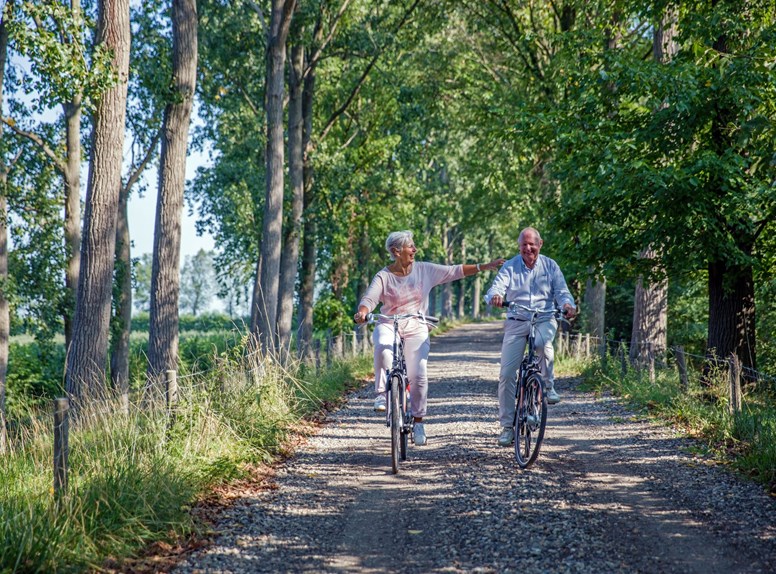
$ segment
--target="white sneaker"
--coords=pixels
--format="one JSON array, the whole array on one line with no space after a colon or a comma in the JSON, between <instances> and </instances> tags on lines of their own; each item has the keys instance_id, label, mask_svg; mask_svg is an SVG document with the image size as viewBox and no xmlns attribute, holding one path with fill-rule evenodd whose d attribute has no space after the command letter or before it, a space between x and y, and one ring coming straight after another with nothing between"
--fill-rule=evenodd
<instances>
[{"instance_id":1,"label":"white sneaker","mask_svg":"<svg viewBox=\"0 0 776 574\"><path fill-rule=\"evenodd\" d=\"M386 399L385 394L378 394L375 399L374 404L374 411L379 412L386 412Z\"/></svg>"},{"instance_id":2,"label":"white sneaker","mask_svg":"<svg viewBox=\"0 0 776 574\"><path fill-rule=\"evenodd\" d=\"M422 422L415 422L413 427L414 441L417 446L422 446L426 444L427 440L425 432L424 425Z\"/></svg>"},{"instance_id":3,"label":"white sneaker","mask_svg":"<svg viewBox=\"0 0 776 574\"><path fill-rule=\"evenodd\" d=\"M499 446L506 447L510 446L514 441L514 429L511 427L503 427L502 432L499 437L498 442Z\"/></svg>"},{"instance_id":4,"label":"white sneaker","mask_svg":"<svg viewBox=\"0 0 776 574\"><path fill-rule=\"evenodd\" d=\"M549 405L556 404L561 400L559 395L558 394L554 389L555 388L551 388L547 390L547 402Z\"/></svg>"}]
</instances>

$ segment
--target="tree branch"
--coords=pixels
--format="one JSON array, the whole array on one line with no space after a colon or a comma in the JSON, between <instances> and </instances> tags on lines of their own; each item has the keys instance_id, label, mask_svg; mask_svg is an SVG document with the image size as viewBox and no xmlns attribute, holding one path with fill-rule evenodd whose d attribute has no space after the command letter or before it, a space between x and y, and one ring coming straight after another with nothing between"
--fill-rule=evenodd
<instances>
[{"instance_id":1,"label":"tree branch","mask_svg":"<svg viewBox=\"0 0 776 574\"><path fill-rule=\"evenodd\" d=\"M131 189L137 182L153 157L153 153L159 142L163 131L163 127L160 127L155 134L142 159L138 165L132 170L128 179L122 190L125 195L129 193Z\"/></svg>"},{"instance_id":2,"label":"tree branch","mask_svg":"<svg viewBox=\"0 0 776 574\"><path fill-rule=\"evenodd\" d=\"M253 0L245 0L246 4L255 11L260 20L262 27L262 32L265 37L268 33L268 27L264 13L260 6Z\"/></svg>"},{"instance_id":3,"label":"tree branch","mask_svg":"<svg viewBox=\"0 0 776 574\"><path fill-rule=\"evenodd\" d=\"M330 117L319 136L319 141L324 139L338 119L342 115L358 94L363 86L369 73L376 63L379 58L387 48L387 45L381 48L373 57L370 61L346 100ZM412 13L422 0L415 0L413 4L409 7L400 21L393 34L395 36L407 22Z\"/></svg>"},{"instance_id":4,"label":"tree branch","mask_svg":"<svg viewBox=\"0 0 776 574\"><path fill-rule=\"evenodd\" d=\"M335 17L328 34L315 51L310 58L307 69L303 72L303 78L307 76L318 64L324 50L332 40L336 32L337 27L341 19L352 0L344 0L336 16ZM317 24L320 24L320 20Z\"/></svg>"},{"instance_id":5,"label":"tree branch","mask_svg":"<svg viewBox=\"0 0 776 574\"><path fill-rule=\"evenodd\" d=\"M15 122L12 119L4 117L0 117L0 121L11 129L16 134L31 141L39 147L47 157L52 160L57 170L63 175L66 171L67 167L65 163L47 143L38 135L32 132L28 132L17 127Z\"/></svg>"}]
</instances>

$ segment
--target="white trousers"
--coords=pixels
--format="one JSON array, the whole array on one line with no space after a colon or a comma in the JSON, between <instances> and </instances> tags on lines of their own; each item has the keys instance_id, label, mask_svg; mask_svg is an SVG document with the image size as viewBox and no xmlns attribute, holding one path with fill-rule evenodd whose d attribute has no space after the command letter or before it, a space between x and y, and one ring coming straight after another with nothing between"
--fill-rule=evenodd
<instances>
[{"instance_id":1,"label":"white trousers","mask_svg":"<svg viewBox=\"0 0 776 574\"><path fill-rule=\"evenodd\" d=\"M511 427L514 421L517 372L522 361L530 328L530 322L507 319L504 323L504 334L501 353L501 363L498 388L499 410L499 422L502 427ZM548 390L554 388L554 353L553 342L557 329L557 322L553 319L536 324L535 330L535 351L538 357L542 376Z\"/></svg>"},{"instance_id":2,"label":"white trousers","mask_svg":"<svg viewBox=\"0 0 776 574\"><path fill-rule=\"evenodd\" d=\"M428 380L427 375L427 362L430 349L430 341L427 328L424 324L418 327L404 332L404 350L405 360L410 387L410 397L413 416L420 418L426 416L427 404ZM373 333L374 351L375 389L377 394L386 392L386 371L392 367L394 334L392 324L377 323Z\"/></svg>"}]
</instances>

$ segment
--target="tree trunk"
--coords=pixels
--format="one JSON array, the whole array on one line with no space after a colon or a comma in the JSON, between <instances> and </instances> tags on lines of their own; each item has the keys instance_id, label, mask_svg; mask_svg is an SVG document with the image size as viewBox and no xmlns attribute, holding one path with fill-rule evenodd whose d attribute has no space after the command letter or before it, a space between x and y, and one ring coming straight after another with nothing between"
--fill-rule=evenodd
<instances>
[{"instance_id":1,"label":"tree trunk","mask_svg":"<svg viewBox=\"0 0 776 574\"><path fill-rule=\"evenodd\" d=\"M586 283L584 302L585 323L590 334L602 340L605 335L605 312L606 290L606 283L604 279L600 280L588 279Z\"/></svg>"},{"instance_id":2,"label":"tree trunk","mask_svg":"<svg viewBox=\"0 0 776 574\"><path fill-rule=\"evenodd\" d=\"M457 312L456 314L458 319L462 319L465 315L465 302L466 288L468 285L468 279L464 278L457 282ZM460 245L460 260L462 263L466 261L466 248L465 239L462 235Z\"/></svg>"},{"instance_id":3,"label":"tree trunk","mask_svg":"<svg viewBox=\"0 0 776 574\"><path fill-rule=\"evenodd\" d=\"M132 294L131 267L131 249L127 210L129 189L123 185L120 194L116 233L115 277L116 289L114 305L115 309L112 338L110 368L112 387L115 392L122 396L128 393Z\"/></svg>"},{"instance_id":4,"label":"tree trunk","mask_svg":"<svg viewBox=\"0 0 776 574\"><path fill-rule=\"evenodd\" d=\"M643 365L648 363L651 351L656 355L663 355L667 347L667 280L662 281L644 286L643 278L639 278L635 289L634 302L634 310L630 354L631 360ZM646 258L655 259L656 255L652 250L641 255Z\"/></svg>"},{"instance_id":5,"label":"tree trunk","mask_svg":"<svg viewBox=\"0 0 776 574\"><path fill-rule=\"evenodd\" d=\"M291 213L287 220L286 225L280 271L278 319L279 348L287 352L290 344L290 334L292 325L294 297L299 257L299 245L304 204L304 132L303 97L304 47L298 43L292 48L289 76L288 132L289 176L291 184Z\"/></svg>"},{"instance_id":6,"label":"tree trunk","mask_svg":"<svg viewBox=\"0 0 776 574\"><path fill-rule=\"evenodd\" d=\"M266 84L267 143L266 150L266 183L262 238L260 257L257 265L256 282L254 290L251 329L252 333L258 336L264 350L274 349L276 336L283 208L284 174L283 118L285 46L296 0L272 0L272 9L267 51Z\"/></svg>"},{"instance_id":7,"label":"tree trunk","mask_svg":"<svg viewBox=\"0 0 776 574\"><path fill-rule=\"evenodd\" d=\"M649 353L663 354L667 347L667 296L668 284L666 279L655 284L645 286L642 276L637 281L634 298L634 310L630 354L631 360L644 364L650 360ZM653 56L657 62L664 63L670 60L676 52L677 47L674 41L676 34L675 8L668 7L653 35ZM657 259L659 255L650 246L640 256L645 258Z\"/></svg>"},{"instance_id":8,"label":"tree trunk","mask_svg":"<svg viewBox=\"0 0 776 574\"><path fill-rule=\"evenodd\" d=\"M707 355L713 365L735 353L741 362L743 377L752 378L756 370L755 301L753 271L751 266L740 266L730 265L724 261L713 261L709 266L709 325L707 349ZM751 244L741 247L747 254L751 253Z\"/></svg>"},{"instance_id":9,"label":"tree trunk","mask_svg":"<svg viewBox=\"0 0 776 574\"><path fill-rule=\"evenodd\" d=\"M8 248L7 203L8 177L10 166L6 165L4 157L0 156L0 455L5 454L7 449L6 398L6 387L10 332L10 318L9 303L4 287L7 283L8 277ZM7 5L0 21L0 115L2 115L4 99L4 82L8 51L8 32L6 24L6 16L12 8ZM3 138L3 127L0 123L0 143Z\"/></svg>"},{"instance_id":10,"label":"tree trunk","mask_svg":"<svg viewBox=\"0 0 776 574\"><path fill-rule=\"evenodd\" d=\"M479 273L474 276L473 288L472 303L472 317L479 320L481 312L481 304L480 300L482 296L482 279Z\"/></svg>"},{"instance_id":11,"label":"tree trunk","mask_svg":"<svg viewBox=\"0 0 776 574\"><path fill-rule=\"evenodd\" d=\"M317 251L316 244L317 226L315 216L315 200L313 184L313 169L311 159L312 137L312 121L315 83L316 77L315 68L311 68L305 78L303 98L304 154L303 243L299 298L298 321L298 335L300 356L306 359L311 358L313 354L312 342L313 332L313 309ZM320 27L316 32L316 41L320 38Z\"/></svg>"},{"instance_id":12,"label":"tree trunk","mask_svg":"<svg viewBox=\"0 0 776 574\"><path fill-rule=\"evenodd\" d=\"M148 386L161 385L167 370L178 370L178 312L180 277L180 242L186 160L191 111L195 92L197 64L197 0L172 0L173 55L173 80L175 88L174 99L165 108L161 148L151 285L148 354Z\"/></svg>"},{"instance_id":13,"label":"tree trunk","mask_svg":"<svg viewBox=\"0 0 776 574\"><path fill-rule=\"evenodd\" d=\"M453 313L452 308L452 288L449 282L440 286L441 290L442 309L441 312L442 317L448 319L452 318ZM443 248L445 255L445 264L449 265L452 260L452 238L453 234L452 229L445 225L442 232Z\"/></svg>"},{"instance_id":14,"label":"tree trunk","mask_svg":"<svg viewBox=\"0 0 776 574\"><path fill-rule=\"evenodd\" d=\"M72 337L72 322L76 298L80 265L81 233L80 177L82 156L81 145L81 128L82 98L81 94L76 94L71 101L63 105L66 124L66 161L64 174L65 208L64 234L67 264L65 278L65 307L64 312L65 348L69 348ZM80 0L71 0L71 11L74 18L81 13Z\"/></svg>"},{"instance_id":15,"label":"tree trunk","mask_svg":"<svg viewBox=\"0 0 776 574\"><path fill-rule=\"evenodd\" d=\"M111 303L117 209L120 186L125 125L130 38L129 11L129 0L100 0L98 14L97 44L106 47L113 55L112 64L118 79L117 83L103 94L97 104L93 122L92 143L79 276L72 342L68 350L65 377L66 389L76 405L85 399L98 397L104 393Z\"/></svg>"}]
</instances>

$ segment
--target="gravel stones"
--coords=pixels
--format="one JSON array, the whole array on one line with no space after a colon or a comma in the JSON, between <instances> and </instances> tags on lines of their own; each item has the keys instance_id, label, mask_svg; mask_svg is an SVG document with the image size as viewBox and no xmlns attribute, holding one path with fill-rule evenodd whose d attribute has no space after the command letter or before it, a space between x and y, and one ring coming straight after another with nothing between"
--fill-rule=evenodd
<instances>
[{"instance_id":1,"label":"gravel stones","mask_svg":"<svg viewBox=\"0 0 776 574\"><path fill-rule=\"evenodd\" d=\"M776 571L776 503L758 486L688 453L691 442L632 414L610 397L599 398L577 391L572 378L555 381L563 402L550 408L545 441L536 464L528 471L518 470L512 449L499 448L496 394L501 333L501 323L470 324L433 339L429 367L428 445L411 447L398 475L390 471L390 437L382 416L372 412L372 389L361 389L290 459L278 468L275 488L239 501L224 514L215 543L188 556L175 570L180 573L306 572L573 573L638 572L648 573L727 572L767 573Z\"/></svg>"}]
</instances>

